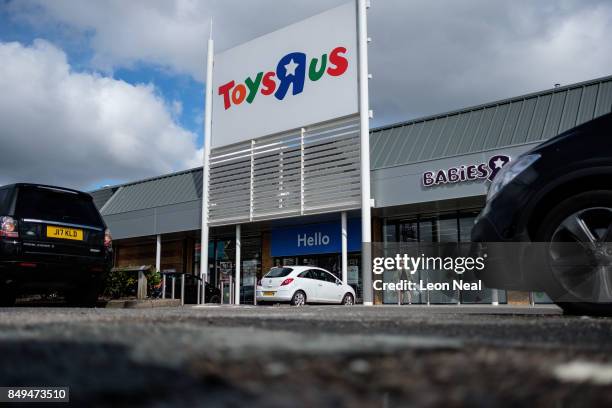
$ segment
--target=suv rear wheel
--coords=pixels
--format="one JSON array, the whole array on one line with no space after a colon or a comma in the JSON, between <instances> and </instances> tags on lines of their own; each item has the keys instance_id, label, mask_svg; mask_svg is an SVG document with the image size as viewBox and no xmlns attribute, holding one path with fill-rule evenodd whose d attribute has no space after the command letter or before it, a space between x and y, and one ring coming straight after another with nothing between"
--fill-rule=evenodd
<instances>
[{"instance_id":1,"label":"suv rear wheel","mask_svg":"<svg viewBox=\"0 0 612 408\"><path fill-rule=\"evenodd\" d=\"M612 191L604 190L597 190L578 194L563 201L553 208L543 221L536 235L536 242L551 242L547 249L547 259L548 273L543 283L547 293L568 314L598 314L607 315L612 314Z\"/></svg>"}]
</instances>

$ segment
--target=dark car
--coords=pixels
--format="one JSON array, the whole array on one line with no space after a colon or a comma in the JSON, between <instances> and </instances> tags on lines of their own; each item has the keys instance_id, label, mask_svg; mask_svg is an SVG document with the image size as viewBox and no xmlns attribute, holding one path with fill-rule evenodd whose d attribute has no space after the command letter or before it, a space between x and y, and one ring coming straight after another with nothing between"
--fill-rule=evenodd
<instances>
[{"instance_id":1,"label":"dark car","mask_svg":"<svg viewBox=\"0 0 612 408\"><path fill-rule=\"evenodd\" d=\"M541 144L517 158L501 170L490 185L486 205L478 217L472 232L472 239L505 254L497 257L498 263L487 269L483 276L484 283L489 287L524 290L543 290L568 313L612 314L612 192L612 114L608 114L569 130Z\"/></svg>"},{"instance_id":2,"label":"dark car","mask_svg":"<svg viewBox=\"0 0 612 408\"><path fill-rule=\"evenodd\" d=\"M90 195L76 190L44 185L19 183L0 187L0 301L4 306L13 304L17 295L26 293L63 292L71 304L94 305L104 279L112 264L112 238Z\"/></svg>"}]
</instances>

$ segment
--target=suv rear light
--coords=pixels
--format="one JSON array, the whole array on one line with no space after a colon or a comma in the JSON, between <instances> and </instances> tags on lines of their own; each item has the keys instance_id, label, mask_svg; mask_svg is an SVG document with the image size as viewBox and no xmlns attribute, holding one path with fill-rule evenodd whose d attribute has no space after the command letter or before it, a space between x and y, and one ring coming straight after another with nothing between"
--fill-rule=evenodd
<instances>
[{"instance_id":1,"label":"suv rear light","mask_svg":"<svg viewBox=\"0 0 612 408\"><path fill-rule=\"evenodd\" d=\"M281 284L281 286L285 286L290 284L295 280L292 278L288 278L284 280Z\"/></svg>"},{"instance_id":2,"label":"suv rear light","mask_svg":"<svg viewBox=\"0 0 612 408\"><path fill-rule=\"evenodd\" d=\"M17 228L17 222L12 217L6 216L2 216L0 219L0 237L18 238L19 234Z\"/></svg>"},{"instance_id":3,"label":"suv rear light","mask_svg":"<svg viewBox=\"0 0 612 408\"><path fill-rule=\"evenodd\" d=\"M107 228L105 231L104 240L104 244L105 248L110 249L112 249L112 236L109 229Z\"/></svg>"}]
</instances>

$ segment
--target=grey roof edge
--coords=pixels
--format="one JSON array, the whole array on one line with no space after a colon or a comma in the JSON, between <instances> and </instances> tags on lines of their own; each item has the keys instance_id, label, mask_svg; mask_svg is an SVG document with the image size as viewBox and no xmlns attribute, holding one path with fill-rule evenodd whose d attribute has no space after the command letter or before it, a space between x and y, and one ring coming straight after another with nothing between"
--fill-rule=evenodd
<instances>
[{"instance_id":1,"label":"grey roof edge","mask_svg":"<svg viewBox=\"0 0 612 408\"><path fill-rule=\"evenodd\" d=\"M117 212L106 214L102 214L103 217L106 216L120 215L133 213L145 210L152 210L162 208L170 207L178 205L191 203L196 202L201 202L201 199L192 199L194 200L189 200L183 201L176 203L157 205L145 208L141 208L133 209L125 211Z\"/></svg>"},{"instance_id":2,"label":"grey roof edge","mask_svg":"<svg viewBox=\"0 0 612 408\"><path fill-rule=\"evenodd\" d=\"M119 192L121 192L124 187L125 186L121 186L117 188L117 189L111 196L104 204L99 210L99 212L102 214L104 212L105 208L107 208L109 204L110 203L117 197Z\"/></svg>"},{"instance_id":3,"label":"grey roof edge","mask_svg":"<svg viewBox=\"0 0 612 408\"><path fill-rule=\"evenodd\" d=\"M582 87L608 81L612 81L612 75L606 76L566 85L555 88L551 88L526 94L498 100L468 107L416 118L410 120L398 122L370 129L370 133L376 133L385 130L431 120L455 115L486 108L488 107L506 104L548 94L552 94L569 90L575 88Z\"/></svg>"},{"instance_id":4,"label":"grey roof edge","mask_svg":"<svg viewBox=\"0 0 612 408\"><path fill-rule=\"evenodd\" d=\"M165 178L172 177L184 174L197 172L198 171L202 171L203 166L198 166L192 168L164 174L156 176L152 176L147 178L130 181L113 185L109 185L98 189L91 190L88 192L93 192L106 189L120 188L122 187L144 183Z\"/></svg>"}]
</instances>

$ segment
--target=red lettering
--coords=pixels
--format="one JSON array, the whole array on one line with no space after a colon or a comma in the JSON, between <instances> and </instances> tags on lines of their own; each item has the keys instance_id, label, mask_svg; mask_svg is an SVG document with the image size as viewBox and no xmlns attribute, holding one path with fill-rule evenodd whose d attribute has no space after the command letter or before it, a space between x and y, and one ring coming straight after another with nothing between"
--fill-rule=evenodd
<instances>
[{"instance_id":1,"label":"red lettering","mask_svg":"<svg viewBox=\"0 0 612 408\"><path fill-rule=\"evenodd\" d=\"M241 104L244 100L246 96L247 92L246 86L243 84L238 84L233 90L231 96L232 102L236 105L237 105Z\"/></svg>"},{"instance_id":2,"label":"red lettering","mask_svg":"<svg viewBox=\"0 0 612 408\"><path fill-rule=\"evenodd\" d=\"M342 55L347 53L347 49L344 47L337 47L332 50L329 56L330 65L327 70L327 73L332 76L339 76L345 73L348 67L348 60Z\"/></svg>"},{"instance_id":3,"label":"red lettering","mask_svg":"<svg viewBox=\"0 0 612 408\"><path fill-rule=\"evenodd\" d=\"M275 73L271 71L269 72L268 72L263 76L261 93L264 95L270 95L274 93L276 89L276 83L273 78L275 77Z\"/></svg>"},{"instance_id":4,"label":"red lettering","mask_svg":"<svg viewBox=\"0 0 612 408\"><path fill-rule=\"evenodd\" d=\"M224 102L224 106L225 110L229 109L231 105L230 100L230 90L234 87L235 83L234 81L231 81L219 87L218 92L219 95L223 95Z\"/></svg>"}]
</instances>

